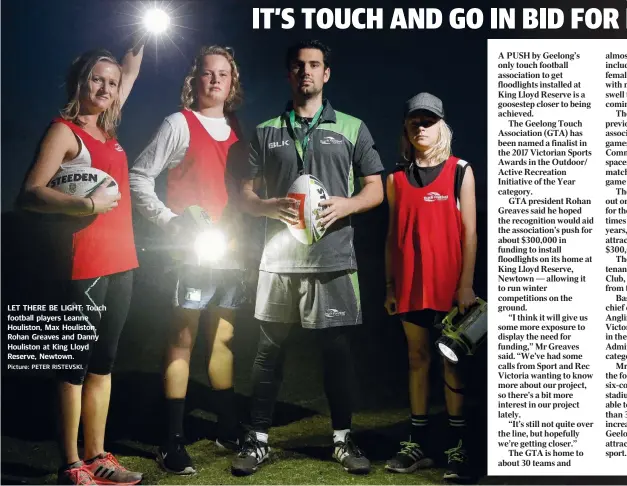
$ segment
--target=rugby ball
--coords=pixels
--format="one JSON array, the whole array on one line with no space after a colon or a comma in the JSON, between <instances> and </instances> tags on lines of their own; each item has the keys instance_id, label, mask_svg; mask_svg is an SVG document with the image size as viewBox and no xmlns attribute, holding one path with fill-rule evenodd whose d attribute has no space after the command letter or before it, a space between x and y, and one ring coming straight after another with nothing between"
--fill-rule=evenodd
<instances>
[{"instance_id":1,"label":"rugby ball","mask_svg":"<svg viewBox=\"0 0 627 486\"><path fill-rule=\"evenodd\" d=\"M298 223L293 225L287 225L292 236L301 243L309 246L323 237L325 230L317 227L317 219L318 213L323 211L324 207L319 206L320 202L329 198L329 195L322 183L316 178L310 175L300 175L293 183L289 189L287 197L295 199L299 202L298 207Z\"/></svg>"},{"instance_id":2,"label":"rugby ball","mask_svg":"<svg viewBox=\"0 0 627 486\"><path fill-rule=\"evenodd\" d=\"M107 178L111 178L106 191L108 195L116 195L119 191L118 185L116 181L104 171L95 168L87 167L61 168L51 180L48 184L48 186L63 193L80 197L89 197L98 188L102 185Z\"/></svg>"}]
</instances>

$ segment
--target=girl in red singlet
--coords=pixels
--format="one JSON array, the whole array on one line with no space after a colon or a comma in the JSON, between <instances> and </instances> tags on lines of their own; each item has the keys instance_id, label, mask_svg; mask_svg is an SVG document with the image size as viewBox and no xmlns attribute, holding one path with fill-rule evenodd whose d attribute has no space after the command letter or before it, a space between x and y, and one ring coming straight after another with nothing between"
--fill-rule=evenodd
<instances>
[{"instance_id":1,"label":"girl in red singlet","mask_svg":"<svg viewBox=\"0 0 627 486\"><path fill-rule=\"evenodd\" d=\"M104 437L111 390L111 372L116 354L118 341L129 309L132 286L132 270L138 266L134 243L127 161L124 151L116 139L116 127L120 118L120 111L130 92L140 69L144 43L139 41L125 56L121 66L108 51L98 50L85 53L72 64L66 82L68 101L58 118L54 119L40 145L37 159L26 179L21 198L21 207L31 211L69 216L56 226L55 239L62 240L69 220L79 223L80 229L71 229L71 244L67 245L71 273L69 282L64 282L64 297L60 305L75 305L78 322L77 333L61 330L61 345L78 344L83 349L71 350L73 369L58 369L61 443L64 464L59 470L59 484L135 484L142 480L142 473L128 471L120 465L113 455L104 451ZM78 197L50 189L47 185L60 168L67 169L73 167L93 167L104 171L118 183L119 193L113 196L105 193L105 183L89 197ZM83 425L84 453L82 461L78 450L78 432L81 419Z\"/></svg>"},{"instance_id":2,"label":"girl in red singlet","mask_svg":"<svg viewBox=\"0 0 627 486\"><path fill-rule=\"evenodd\" d=\"M387 177L387 194L390 211L390 219L386 248L386 308L390 315L398 314L402 321L408 344L411 417L410 439L401 443L401 449L386 465L386 469L395 472L409 472L434 464L427 452L428 397L430 354L430 330L457 303L462 312L475 301L473 283L477 241L476 234L475 184L472 170L467 162L451 155L451 130L445 122L442 101L429 93L420 93L406 102L402 147L403 156L407 164ZM444 359L445 400L449 418L449 433L448 466L444 479L461 479L468 477L468 464L464 434L466 424L463 414L463 386L456 366Z\"/></svg>"}]
</instances>

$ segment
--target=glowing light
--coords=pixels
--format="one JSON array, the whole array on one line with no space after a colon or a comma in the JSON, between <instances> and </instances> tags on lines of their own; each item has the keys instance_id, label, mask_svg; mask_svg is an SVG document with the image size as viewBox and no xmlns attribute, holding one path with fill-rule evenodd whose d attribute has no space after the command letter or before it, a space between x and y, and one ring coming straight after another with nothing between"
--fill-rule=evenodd
<instances>
[{"instance_id":1,"label":"glowing light","mask_svg":"<svg viewBox=\"0 0 627 486\"><path fill-rule=\"evenodd\" d=\"M187 61L186 55L182 51L177 43L185 39L181 32L185 30L194 31L198 30L188 25L188 19L194 16L193 3L188 0L140 0L123 2L129 7L118 10L120 16L119 27L129 27L134 30L128 33L127 39L131 39L135 42L144 42L147 48L154 46L155 59L159 64L160 52L164 48L172 44L175 50Z\"/></svg>"},{"instance_id":2,"label":"glowing light","mask_svg":"<svg viewBox=\"0 0 627 486\"><path fill-rule=\"evenodd\" d=\"M458 357L456 353L446 344L439 342L438 345L440 351L442 355L446 357L447 359L453 363L457 363L458 361Z\"/></svg>"},{"instance_id":3,"label":"glowing light","mask_svg":"<svg viewBox=\"0 0 627 486\"><path fill-rule=\"evenodd\" d=\"M155 34L159 34L165 32L168 28L170 24L170 17L164 10L157 8L153 8L146 12L143 19L143 23L146 29L150 32Z\"/></svg>"},{"instance_id":4,"label":"glowing light","mask_svg":"<svg viewBox=\"0 0 627 486\"><path fill-rule=\"evenodd\" d=\"M223 257L226 252L227 246L225 235L220 231L216 229L212 229L198 234L194 242L194 250L199 261L200 262L209 262L216 261Z\"/></svg>"}]
</instances>

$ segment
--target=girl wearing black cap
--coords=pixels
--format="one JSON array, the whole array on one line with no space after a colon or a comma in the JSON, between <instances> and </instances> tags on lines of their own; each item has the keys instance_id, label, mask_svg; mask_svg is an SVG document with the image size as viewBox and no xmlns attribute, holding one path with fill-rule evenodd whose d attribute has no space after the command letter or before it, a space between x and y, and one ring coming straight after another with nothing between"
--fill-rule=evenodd
<instances>
[{"instance_id":1,"label":"girl wearing black cap","mask_svg":"<svg viewBox=\"0 0 627 486\"><path fill-rule=\"evenodd\" d=\"M61 242L67 242L67 276L58 276L64 293L61 304L76 308L77 334L60 325L61 346L69 346L72 365L58 370L61 444L64 464L59 470L59 484L136 484L143 478L141 473L128 471L118 463L114 456L104 451L104 437L111 390L111 372L116 354L118 341L128 313L132 288L132 270L138 266L134 242L126 155L116 139L115 131L120 118L120 111L138 75L143 55L143 42L139 41L128 51L121 66L108 51L98 50L85 53L72 64L66 82L68 100L59 117L53 120L40 145L37 158L26 179L21 198L21 206L30 211L67 216L55 222L54 237L56 246L65 247ZM119 194L108 195L104 183L88 197L80 197L60 192L46 186L59 170L75 168L88 167L103 170L118 183ZM77 443L80 419L84 431L84 461L80 460Z\"/></svg>"},{"instance_id":2,"label":"girl wearing black cap","mask_svg":"<svg viewBox=\"0 0 627 486\"><path fill-rule=\"evenodd\" d=\"M387 178L387 194L390 211L390 220L386 248L386 308L389 315L400 315L408 343L411 416L410 440L401 443L401 451L386 463L386 469L395 472L409 472L432 465L433 461L425 452L428 418L428 377L430 361L430 329L441 320L456 302L462 312L475 301L473 282L477 241L476 234L475 185L473 172L468 163L451 155L451 131L444 119L442 101L429 93L420 93L406 102L401 154L406 162ZM456 367L444 359L445 396L450 428L447 470L443 478L452 479L467 477L467 458L464 435L466 423L463 414L463 385Z\"/></svg>"}]
</instances>

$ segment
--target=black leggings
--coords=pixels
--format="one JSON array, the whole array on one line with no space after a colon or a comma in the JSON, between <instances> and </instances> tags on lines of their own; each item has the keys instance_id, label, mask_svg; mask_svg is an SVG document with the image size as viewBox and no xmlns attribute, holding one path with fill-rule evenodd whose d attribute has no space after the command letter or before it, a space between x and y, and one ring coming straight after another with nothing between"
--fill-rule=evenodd
<instances>
[{"instance_id":1,"label":"black leggings","mask_svg":"<svg viewBox=\"0 0 627 486\"><path fill-rule=\"evenodd\" d=\"M70 362L83 368L60 370L58 374L60 380L76 385L82 384L88 372L93 374L104 375L111 373L116 356L119 339L125 323L130 306L133 280L133 271L128 271L92 279L74 280L69 283L68 294L64 305L79 304L83 309L72 312L63 312L67 316L81 316L83 320L75 322L65 323L71 326L75 325L86 326L88 330L64 330L61 334L75 334L76 338L70 341L60 341L69 343L88 344L86 349L75 350L71 352L75 358ZM98 340L77 339L79 334L83 336L97 336ZM92 305L92 309L87 308Z\"/></svg>"},{"instance_id":2,"label":"black leggings","mask_svg":"<svg viewBox=\"0 0 627 486\"><path fill-rule=\"evenodd\" d=\"M353 402L354 371L350 353L350 327L335 327L331 328L308 330L322 353L324 372L324 387L331 414L332 426L334 430L351 429ZM253 392L251 410L251 429L257 432L267 432L271 426L274 406L283 376L283 364L285 353L283 344L289 333L291 325L283 323L261 322L258 349L252 370Z\"/></svg>"}]
</instances>

